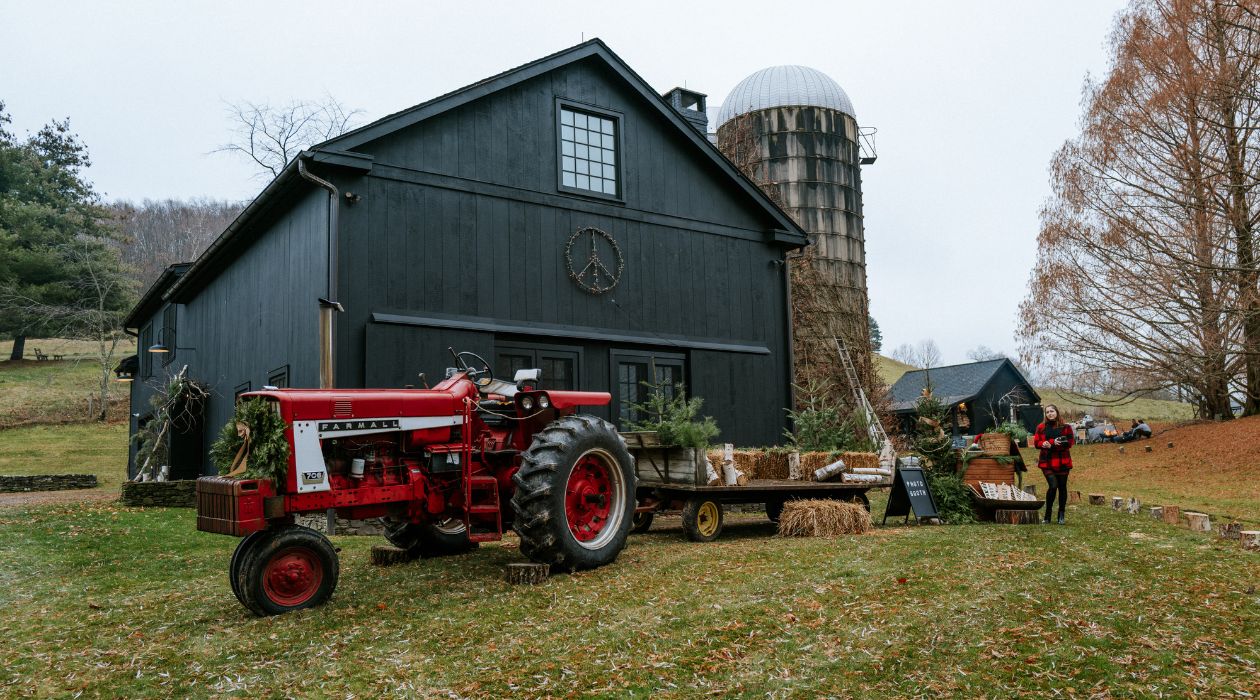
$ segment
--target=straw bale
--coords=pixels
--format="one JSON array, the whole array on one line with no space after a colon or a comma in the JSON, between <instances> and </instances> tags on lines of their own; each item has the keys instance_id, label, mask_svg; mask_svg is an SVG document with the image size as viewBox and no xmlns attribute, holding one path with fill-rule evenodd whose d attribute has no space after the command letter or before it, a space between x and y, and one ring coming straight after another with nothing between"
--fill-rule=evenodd
<instances>
[{"instance_id":1,"label":"straw bale","mask_svg":"<svg viewBox=\"0 0 1260 700\"><path fill-rule=\"evenodd\" d=\"M782 450L766 450L758 453L753 470L753 478L762 479L787 480L790 476L788 459L790 453Z\"/></svg>"},{"instance_id":2,"label":"straw bale","mask_svg":"<svg viewBox=\"0 0 1260 700\"><path fill-rule=\"evenodd\" d=\"M871 468L879 468L879 457L878 453L859 452L844 452L839 455L850 470L854 469Z\"/></svg>"},{"instance_id":3,"label":"straw bale","mask_svg":"<svg viewBox=\"0 0 1260 700\"><path fill-rule=\"evenodd\" d=\"M871 529L870 513L860 504L828 499L791 500L785 504L779 520L779 536L796 536L833 537L848 534L863 534Z\"/></svg>"}]
</instances>

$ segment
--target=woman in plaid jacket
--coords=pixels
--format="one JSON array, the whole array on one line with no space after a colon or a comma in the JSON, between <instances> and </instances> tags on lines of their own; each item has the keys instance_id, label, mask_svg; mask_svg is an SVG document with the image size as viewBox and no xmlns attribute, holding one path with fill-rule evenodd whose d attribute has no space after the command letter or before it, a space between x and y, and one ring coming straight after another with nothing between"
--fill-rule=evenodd
<instances>
[{"instance_id":1,"label":"woman in plaid jacket","mask_svg":"<svg viewBox=\"0 0 1260 700\"><path fill-rule=\"evenodd\" d=\"M1032 443L1040 450L1038 461L1038 465L1047 479L1046 512L1042 523L1050 523L1053 502L1057 495L1058 505L1058 524L1065 524L1065 510L1067 499L1067 482L1069 473L1073 465L1069 449L1074 445L1074 435L1071 425L1063 421L1056 405L1048 404L1044 408L1045 421L1037 426Z\"/></svg>"}]
</instances>

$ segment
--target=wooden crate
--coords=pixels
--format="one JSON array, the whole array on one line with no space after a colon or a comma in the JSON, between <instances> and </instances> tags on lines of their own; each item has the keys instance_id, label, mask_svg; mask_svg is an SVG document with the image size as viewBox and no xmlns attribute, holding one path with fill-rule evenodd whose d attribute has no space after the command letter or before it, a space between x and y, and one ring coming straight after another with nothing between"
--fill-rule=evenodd
<instances>
[{"instance_id":1,"label":"wooden crate","mask_svg":"<svg viewBox=\"0 0 1260 700\"><path fill-rule=\"evenodd\" d=\"M669 447L660 445L655 432L631 432L621 434L635 462L636 476L641 484L674 484L707 485L707 474L704 451L691 448Z\"/></svg>"},{"instance_id":2,"label":"wooden crate","mask_svg":"<svg viewBox=\"0 0 1260 700\"><path fill-rule=\"evenodd\" d=\"M964 482L978 490L980 481L995 483L1015 483L1014 476L1014 465L999 463L996 459L978 457L971 460L963 476ZM960 464L959 468L960 472L964 468Z\"/></svg>"}]
</instances>

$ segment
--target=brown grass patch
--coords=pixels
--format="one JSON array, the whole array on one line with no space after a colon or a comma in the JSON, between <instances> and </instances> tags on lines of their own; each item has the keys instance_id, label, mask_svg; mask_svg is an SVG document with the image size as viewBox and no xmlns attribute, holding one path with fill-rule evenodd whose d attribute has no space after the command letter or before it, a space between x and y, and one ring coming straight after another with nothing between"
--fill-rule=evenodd
<instances>
[{"instance_id":1,"label":"brown grass patch","mask_svg":"<svg viewBox=\"0 0 1260 700\"><path fill-rule=\"evenodd\" d=\"M834 537L847 534L862 534L871 529L871 520L869 512L860 504L826 499L793 500L786 503L780 517L779 526L779 535L787 537Z\"/></svg>"}]
</instances>

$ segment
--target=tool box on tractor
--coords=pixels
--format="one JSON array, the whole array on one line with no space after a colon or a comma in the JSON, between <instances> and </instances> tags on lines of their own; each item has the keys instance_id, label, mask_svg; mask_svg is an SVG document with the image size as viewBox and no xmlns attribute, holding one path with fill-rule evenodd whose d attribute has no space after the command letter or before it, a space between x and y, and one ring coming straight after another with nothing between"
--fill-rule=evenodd
<instances>
[{"instance_id":1,"label":"tool box on tractor","mask_svg":"<svg viewBox=\"0 0 1260 700\"><path fill-rule=\"evenodd\" d=\"M578 413L579 407L608 405L609 393L538 390L539 370L521 370L511 383L494 377L486 360L464 351L444 381L431 389L349 390L270 389L242 394L241 398L270 401L283 421L290 454L284 479L272 480L202 477L197 484L197 529L241 537L228 566L232 590L243 605L261 616L320 605L332 595L340 573L336 551L323 533L295 524L295 515L333 510L346 519L385 518L387 540L422 557L466 552L480 542L498 540L509 527L520 535L522 555L561 571L596 567L614 561L624 546L636 507L636 475L625 443L608 421Z\"/></svg>"}]
</instances>

